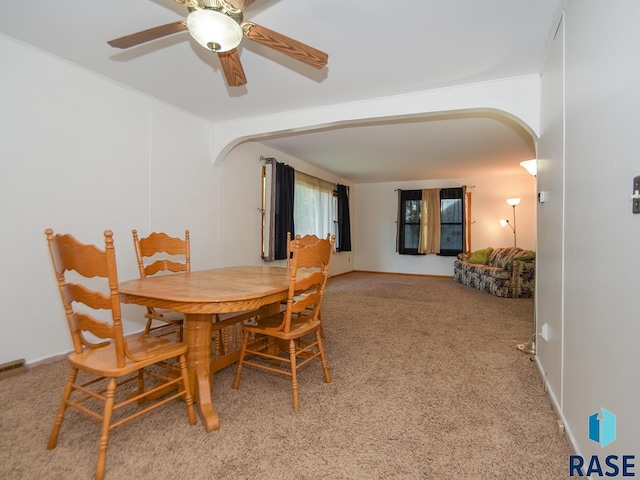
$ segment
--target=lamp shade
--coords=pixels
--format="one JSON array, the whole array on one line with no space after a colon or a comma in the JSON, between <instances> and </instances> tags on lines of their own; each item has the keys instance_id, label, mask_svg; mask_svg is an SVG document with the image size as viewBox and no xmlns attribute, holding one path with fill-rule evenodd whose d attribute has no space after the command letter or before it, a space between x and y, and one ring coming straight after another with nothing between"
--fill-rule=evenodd
<instances>
[{"instance_id":1,"label":"lamp shade","mask_svg":"<svg viewBox=\"0 0 640 480\"><path fill-rule=\"evenodd\" d=\"M528 160L521 162L520 161L520 165L528 171L532 176L536 176L537 174L537 159L531 159L533 160Z\"/></svg>"},{"instance_id":2,"label":"lamp shade","mask_svg":"<svg viewBox=\"0 0 640 480\"><path fill-rule=\"evenodd\" d=\"M507 204L511 206L515 206L519 204L521 200L520 198L510 198L506 199Z\"/></svg>"},{"instance_id":3,"label":"lamp shade","mask_svg":"<svg viewBox=\"0 0 640 480\"><path fill-rule=\"evenodd\" d=\"M243 32L239 24L232 18L216 10L210 9L195 10L190 13L187 18L187 26L190 34L199 44L208 49L215 52L225 52L236 48L242 40Z\"/></svg>"},{"instance_id":4,"label":"lamp shade","mask_svg":"<svg viewBox=\"0 0 640 480\"><path fill-rule=\"evenodd\" d=\"M500 219L500 223L503 228L507 226L508 224L508 220L504 219Z\"/></svg>"}]
</instances>

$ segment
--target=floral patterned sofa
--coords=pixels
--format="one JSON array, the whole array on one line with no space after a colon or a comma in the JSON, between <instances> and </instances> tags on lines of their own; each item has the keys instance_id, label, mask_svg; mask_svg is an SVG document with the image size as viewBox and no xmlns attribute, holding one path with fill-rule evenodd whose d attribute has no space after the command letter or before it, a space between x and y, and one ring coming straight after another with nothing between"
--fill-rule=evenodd
<instances>
[{"instance_id":1,"label":"floral patterned sofa","mask_svg":"<svg viewBox=\"0 0 640 480\"><path fill-rule=\"evenodd\" d=\"M454 264L454 280L458 282L492 294L499 297L533 297L535 285L535 252L517 247L507 247L505 248L489 248L466 254L460 254Z\"/></svg>"}]
</instances>

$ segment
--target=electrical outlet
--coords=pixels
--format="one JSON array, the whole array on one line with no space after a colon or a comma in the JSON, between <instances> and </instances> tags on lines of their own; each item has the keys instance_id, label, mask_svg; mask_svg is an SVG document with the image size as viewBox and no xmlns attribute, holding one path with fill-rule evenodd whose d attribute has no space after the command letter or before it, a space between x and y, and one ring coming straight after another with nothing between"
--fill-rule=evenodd
<instances>
[{"instance_id":1,"label":"electrical outlet","mask_svg":"<svg viewBox=\"0 0 640 480\"><path fill-rule=\"evenodd\" d=\"M544 323L541 327L541 333L540 331L541 336L544 340L548 342L549 340L549 325L546 323Z\"/></svg>"}]
</instances>

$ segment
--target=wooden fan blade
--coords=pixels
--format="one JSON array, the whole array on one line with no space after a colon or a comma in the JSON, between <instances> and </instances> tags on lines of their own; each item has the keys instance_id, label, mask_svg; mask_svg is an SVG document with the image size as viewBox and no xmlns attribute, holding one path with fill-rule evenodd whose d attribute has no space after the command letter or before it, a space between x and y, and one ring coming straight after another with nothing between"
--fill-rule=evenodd
<instances>
[{"instance_id":1,"label":"wooden fan blade","mask_svg":"<svg viewBox=\"0 0 640 480\"><path fill-rule=\"evenodd\" d=\"M250 6L256 0L226 0L226 4L227 3L231 5L235 8L240 10L244 10Z\"/></svg>"},{"instance_id":2,"label":"wooden fan blade","mask_svg":"<svg viewBox=\"0 0 640 480\"><path fill-rule=\"evenodd\" d=\"M317 69L323 68L328 63L328 54L262 26L249 22L243 22L241 25L245 36L251 40L264 45L300 61Z\"/></svg>"},{"instance_id":3,"label":"wooden fan blade","mask_svg":"<svg viewBox=\"0 0 640 480\"><path fill-rule=\"evenodd\" d=\"M107 42L110 46L117 48L125 49L163 37L187 30L187 26L185 21L179 21L168 24L152 28L112 40Z\"/></svg>"},{"instance_id":4,"label":"wooden fan blade","mask_svg":"<svg viewBox=\"0 0 640 480\"><path fill-rule=\"evenodd\" d=\"M227 83L230 87L245 85L247 81L240 59L237 49L233 49L225 52L218 52L218 56L224 72Z\"/></svg>"}]
</instances>

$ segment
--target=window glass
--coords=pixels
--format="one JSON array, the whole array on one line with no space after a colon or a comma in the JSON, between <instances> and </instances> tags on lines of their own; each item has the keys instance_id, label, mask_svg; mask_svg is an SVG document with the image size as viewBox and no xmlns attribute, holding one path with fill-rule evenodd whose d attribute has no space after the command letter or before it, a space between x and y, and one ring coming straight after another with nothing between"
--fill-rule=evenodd
<instances>
[{"instance_id":1,"label":"window glass","mask_svg":"<svg viewBox=\"0 0 640 480\"><path fill-rule=\"evenodd\" d=\"M334 218L337 218L337 214L333 211L335 203L333 198L334 188L333 184L296 171L295 178L294 211L294 220L295 234L303 236L307 234L317 235L320 238L326 238L328 233L333 233L335 229L334 222Z\"/></svg>"}]
</instances>

